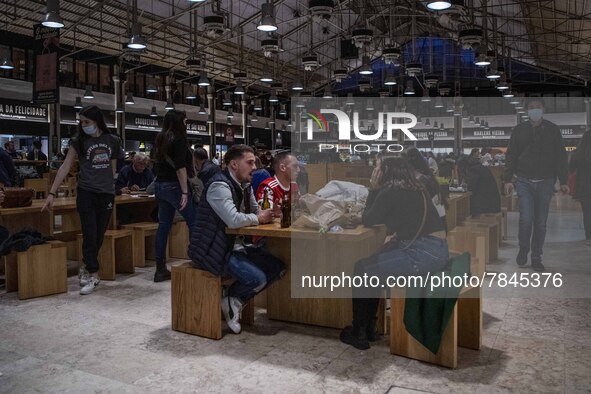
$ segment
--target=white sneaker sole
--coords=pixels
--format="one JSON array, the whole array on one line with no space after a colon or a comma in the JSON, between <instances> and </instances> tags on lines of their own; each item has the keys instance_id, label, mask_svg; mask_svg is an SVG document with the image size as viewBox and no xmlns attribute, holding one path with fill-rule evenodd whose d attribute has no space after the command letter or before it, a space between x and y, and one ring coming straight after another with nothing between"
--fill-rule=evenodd
<instances>
[{"instance_id":1,"label":"white sneaker sole","mask_svg":"<svg viewBox=\"0 0 591 394\"><path fill-rule=\"evenodd\" d=\"M233 322L229 315L230 306L226 297L225 296L222 300L222 311L227 324L231 331L236 334L240 334L241 330L241 326L240 323L237 323Z\"/></svg>"}]
</instances>

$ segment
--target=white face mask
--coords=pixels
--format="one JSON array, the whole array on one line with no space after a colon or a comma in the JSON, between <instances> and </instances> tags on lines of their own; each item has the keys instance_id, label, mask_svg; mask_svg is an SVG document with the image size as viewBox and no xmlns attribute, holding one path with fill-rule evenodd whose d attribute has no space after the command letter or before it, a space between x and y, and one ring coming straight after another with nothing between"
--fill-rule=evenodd
<instances>
[{"instance_id":1,"label":"white face mask","mask_svg":"<svg viewBox=\"0 0 591 394\"><path fill-rule=\"evenodd\" d=\"M88 135L92 135L96 133L97 129L96 125L94 124L91 125L82 127L83 131Z\"/></svg>"},{"instance_id":2,"label":"white face mask","mask_svg":"<svg viewBox=\"0 0 591 394\"><path fill-rule=\"evenodd\" d=\"M534 122L536 122L542 119L543 111L543 109L539 108L533 108L528 110L528 114L529 118L530 119Z\"/></svg>"}]
</instances>

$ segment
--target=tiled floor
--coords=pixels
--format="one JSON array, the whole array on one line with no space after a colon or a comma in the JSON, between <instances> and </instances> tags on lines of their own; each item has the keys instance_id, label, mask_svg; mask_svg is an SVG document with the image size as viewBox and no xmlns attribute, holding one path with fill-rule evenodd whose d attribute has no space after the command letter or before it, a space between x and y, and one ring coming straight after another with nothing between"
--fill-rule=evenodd
<instances>
[{"instance_id":1,"label":"tiled floor","mask_svg":"<svg viewBox=\"0 0 591 394\"><path fill-rule=\"evenodd\" d=\"M571 392L591 392L591 300L586 298L569 298L547 297L543 293L529 294L526 300L514 292L484 291L488 296L484 301L484 345L481 351L460 349L458 370L450 370L391 355L385 339L364 353L338 342L338 331L270 321L259 310L255 326L239 335L227 334L220 342L173 332L170 327L170 283L152 283L153 268L137 269L136 275L118 276L117 282L103 282L93 296L79 296L76 278L69 278L69 293L19 302L14 293L0 295L0 392L15 393L44 392L146 392L357 393L418 393ZM591 248L582 245L581 212L564 210L571 204L559 201L550 216L545 261L550 272L563 272L579 284L569 286L575 288L591 287ZM499 260L488 267L490 271L522 272L515 267L517 213L510 213L510 237L501 250Z\"/></svg>"}]
</instances>

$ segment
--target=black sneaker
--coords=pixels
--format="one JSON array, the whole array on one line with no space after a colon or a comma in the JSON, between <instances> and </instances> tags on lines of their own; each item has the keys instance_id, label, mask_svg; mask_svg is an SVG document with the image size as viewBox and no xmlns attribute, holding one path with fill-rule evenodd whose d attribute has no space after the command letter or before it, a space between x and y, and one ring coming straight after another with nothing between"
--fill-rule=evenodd
<instances>
[{"instance_id":1,"label":"black sneaker","mask_svg":"<svg viewBox=\"0 0 591 394\"><path fill-rule=\"evenodd\" d=\"M537 258L532 257L531 260L532 267L535 271L539 272L543 272L545 271L545 267L542 263L542 261L541 257L535 257Z\"/></svg>"},{"instance_id":2,"label":"black sneaker","mask_svg":"<svg viewBox=\"0 0 591 394\"><path fill-rule=\"evenodd\" d=\"M529 253L526 249L522 248L520 248L519 252L516 258L517 265L522 266L523 266L527 263L528 253Z\"/></svg>"},{"instance_id":3,"label":"black sneaker","mask_svg":"<svg viewBox=\"0 0 591 394\"><path fill-rule=\"evenodd\" d=\"M370 348L370 345L367 337L365 328L361 329L357 329L351 326L347 326L341 331L340 335L340 339L342 343L348 344L360 350L366 350Z\"/></svg>"},{"instance_id":4,"label":"black sneaker","mask_svg":"<svg viewBox=\"0 0 591 394\"><path fill-rule=\"evenodd\" d=\"M155 283L160 282L171 280L171 272L169 271L165 268L161 269L157 269L154 276L154 281Z\"/></svg>"}]
</instances>

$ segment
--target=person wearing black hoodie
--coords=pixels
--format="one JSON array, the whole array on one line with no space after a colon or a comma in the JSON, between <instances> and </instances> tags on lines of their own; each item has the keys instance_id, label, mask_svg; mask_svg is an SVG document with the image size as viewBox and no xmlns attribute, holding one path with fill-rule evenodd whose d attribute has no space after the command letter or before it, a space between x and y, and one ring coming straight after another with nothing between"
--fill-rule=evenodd
<instances>
[{"instance_id":1,"label":"person wearing black hoodie","mask_svg":"<svg viewBox=\"0 0 591 394\"><path fill-rule=\"evenodd\" d=\"M468 186L468 190L473 194L470 197L470 211L472 216L476 217L482 214L491 213L499 213L501 209L500 193L495 179L490 169L482 165L480 159L469 156L461 158L458 162L458 170L461 176L466 182Z\"/></svg>"},{"instance_id":2,"label":"person wearing black hoodie","mask_svg":"<svg viewBox=\"0 0 591 394\"><path fill-rule=\"evenodd\" d=\"M197 147L193 152L193 157L196 173L197 171L197 177L202 181L203 185L206 185L210 179L218 173L221 172L221 168L210 160L209 159L208 152L202 147Z\"/></svg>"}]
</instances>

